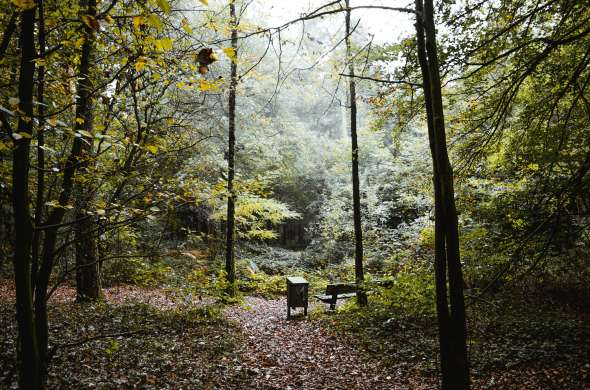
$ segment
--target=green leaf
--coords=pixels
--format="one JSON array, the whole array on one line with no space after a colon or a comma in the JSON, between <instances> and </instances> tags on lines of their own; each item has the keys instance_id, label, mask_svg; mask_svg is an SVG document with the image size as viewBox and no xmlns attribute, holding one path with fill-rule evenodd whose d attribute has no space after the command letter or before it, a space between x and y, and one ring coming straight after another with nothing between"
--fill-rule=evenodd
<instances>
[{"instance_id":1,"label":"green leaf","mask_svg":"<svg viewBox=\"0 0 590 390\"><path fill-rule=\"evenodd\" d=\"M158 7L167 14L171 12L171 8L170 5L167 0L156 0Z\"/></svg>"},{"instance_id":2,"label":"green leaf","mask_svg":"<svg viewBox=\"0 0 590 390\"><path fill-rule=\"evenodd\" d=\"M167 51L171 50L173 46L173 39L168 37L166 38L161 39L161 43L162 47L165 51Z\"/></svg>"},{"instance_id":3,"label":"green leaf","mask_svg":"<svg viewBox=\"0 0 590 390\"><path fill-rule=\"evenodd\" d=\"M85 130L78 130L78 133L85 137L90 138L94 137L93 136L91 133Z\"/></svg>"},{"instance_id":4,"label":"green leaf","mask_svg":"<svg viewBox=\"0 0 590 390\"><path fill-rule=\"evenodd\" d=\"M148 24L152 27L154 27L157 31L161 32L162 31L164 26L160 18L157 14L151 14L148 18Z\"/></svg>"},{"instance_id":5,"label":"green leaf","mask_svg":"<svg viewBox=\"0 0 590 390\"><path fill-rule=\"evenodd\" d=\"M28 10L34 8L36 5L36 1L34 0L12 0L12 3L23 10Z\"/></svg>"}]
</instances>

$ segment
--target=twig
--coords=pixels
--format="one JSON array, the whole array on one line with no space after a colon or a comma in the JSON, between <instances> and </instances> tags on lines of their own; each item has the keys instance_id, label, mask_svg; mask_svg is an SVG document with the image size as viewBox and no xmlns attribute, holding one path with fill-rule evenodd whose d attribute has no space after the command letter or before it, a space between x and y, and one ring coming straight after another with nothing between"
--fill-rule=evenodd
<instances>
[{"instance_id":1,"label":"twig","mask_svg":"<svg viewBox=\"0 0 590 390\"><path fill-rule=\"evenodd\" d=\"M351 77L364 80L368 80L387 84L403 84L418 88L422 88L422 84L418 83L415 83L403 80L386 80L365 76L355 75L353 76L349 74L341 73L338 75L345 77Z\"/></svg>"}]
</instances>

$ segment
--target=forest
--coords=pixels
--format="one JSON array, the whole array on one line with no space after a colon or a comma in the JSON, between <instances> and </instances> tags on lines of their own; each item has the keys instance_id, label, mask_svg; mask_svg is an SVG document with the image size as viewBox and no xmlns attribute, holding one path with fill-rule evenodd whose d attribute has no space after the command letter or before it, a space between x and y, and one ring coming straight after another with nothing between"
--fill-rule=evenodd
<instances>
[{"instance_id":1,"label":"forest","mask_svg":"<svg viewBox=\"0 0 590 390\"><path fill-rule=\"evenodd\" d=\"M581 0L3 0L0 9L0 389L444 389L590 389L590 1Z\"/></svg>"}]
</instances>

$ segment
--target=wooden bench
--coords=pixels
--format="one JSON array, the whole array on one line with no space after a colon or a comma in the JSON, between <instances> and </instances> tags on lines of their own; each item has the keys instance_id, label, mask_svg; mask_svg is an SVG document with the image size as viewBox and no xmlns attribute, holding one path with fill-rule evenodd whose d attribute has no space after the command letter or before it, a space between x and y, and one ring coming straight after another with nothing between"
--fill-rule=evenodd
<instances>
[{"instance_id":1,"label":"wooden bench","mask_svg":"<svg viewBox=\"0 0 590 390\"><path fill-rule=\"evenodd\" d=\"M326 288L325 294L321 295L315 295L315 297L325 303L330 303L330 310L335 310L336 304L338 299L346 299L351 298L356 296L357 289L355 284L339 283L332 284L328 284Z\"/></svg>"},{"instance_id":2,"label":"wooden bench","mask_svg":"<svg viewBox=\"0 0 590 390\"><path fill-rule=\"evenodd\" d=\"M328 284L324 295L315 295L314 297L325 303L330 303L330 310L335 310L337 299L348 299L356 296L357 289L356 284L350 283L336 283L332 284ZM375 292L376 287L388 288L392 288L394 284L393 280L382 280L376 279L369 283L370 288L365 292L369 294Z\"/></svg>"}]
</instances>

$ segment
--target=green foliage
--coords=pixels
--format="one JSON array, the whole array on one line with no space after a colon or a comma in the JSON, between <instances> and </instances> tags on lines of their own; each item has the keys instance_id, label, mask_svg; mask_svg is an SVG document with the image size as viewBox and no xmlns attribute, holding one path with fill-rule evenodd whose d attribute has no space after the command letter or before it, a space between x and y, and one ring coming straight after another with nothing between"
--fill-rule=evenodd
<instances>
[{"instance_id":1,"label":"green foliage","mask_svg":"<svg viewBox=\"0 0 590 390\"><path fill-rule=\"evenodd\" d=\"M110 357L111 356L117 352L120 348L120 345L118 341L116 340L112 340L106 349L104 350L106 355Z\"/></svg>"},{"instance_id":2,"label":"green foliage","mask_svg":"<svg viewBox=\"0 0 590 390\"><path fill-rule=\"evenodd\" d=\"M159 260L152 260L148 258L129 258L110 260L106 262L102 272L105 276L105 284L129 283L144 287L159 287L167 284L172 281L173 274L173 270L171 266Z\"/></svg>"},{"instance_id":3,"label":"green foliage","mask_svg":"<svg viewBox=\"0 0 590 390\"><path fill-rule=\"evenodd\" d=\"M404 316L433 318L435 315L435 292L434 279L432 269L426 269L417 267L411 265L403 268L390 279L393 285L385 287L378 287L375 296L376 300L385 307L394 312Z\"/></svg>"},{"instance_id":4,"label":"green foliage","mask_svg":"<svg viewBox=\"0 0 590 390\"><path fill-rule=\"evenodd\" d=\"M209 296L216 298L220 302L224 304L240 303L243 297L239 293L238 286L238 282L230 283L227 279L227 274L225 270L221 270L216 274L212 274L209 281L205 282L204 277L200 277L200 279L194 280L193 278L193 284L189 285L191 290L201 291L205 290Z\"/></svg>"},{"instance_id":5,"label":"green foliage","mask_svg":"<svg viewBox=\"0 0 590 390\"><path fill-rule=\"evenodd\" d=\"M274 199L262 198L258 196L240 196L236 203L235 216L235 220L238 230L238 236L244 238L258 240L268 240L276 238L276 233L272 230L266 228L267 225L275 226L285 220L298 218L299 214L290 210L286 205ZM222 203L224 204L215 211L212 216L213 220L224 221L227 214L226 203Z\"/></svg>"},{"instance_id":6,"label":"green foliage","mask_svg":"<svg viewBox=\"0 0 590 390\"><path fill-rule=\"evenodd\" d=\"M252 273L240 282L240 290L249 294L271 299L285 296L286 288L286 283L285 276L279 275L268 275L261 271L256 273Z\"/></svg>"}]
</instances>

